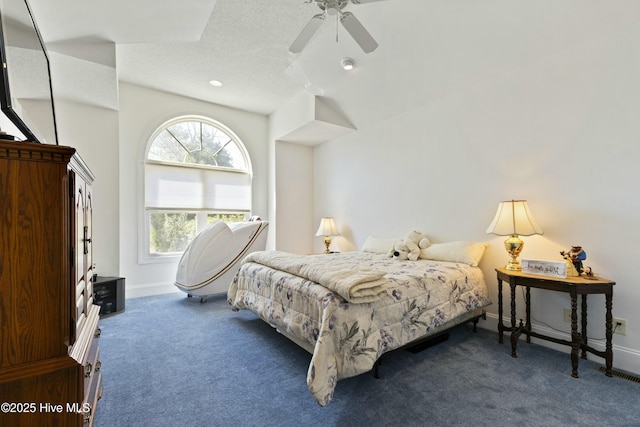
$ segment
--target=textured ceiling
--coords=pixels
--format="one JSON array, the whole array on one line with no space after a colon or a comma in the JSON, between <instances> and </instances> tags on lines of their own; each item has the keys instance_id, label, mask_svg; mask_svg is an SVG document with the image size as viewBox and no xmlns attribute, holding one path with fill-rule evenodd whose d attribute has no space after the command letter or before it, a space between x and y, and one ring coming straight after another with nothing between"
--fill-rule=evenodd
<instances>
[{"instance_id":1,"label":"textured ceiling","mask_svg":"<svg viewBox=\"0 0 640 427\"><path fill-rule=\"evenodd\" d=\"M102 92L111 94L117 80L128 82L262 114L273 112L304 89L315 95L320 95L357 129L373 128L393 116L408 114L419 106L447 111L449 93L464 91L472 93L484 84L504 86L532 70L543 70L561 63L574 52L594 50L594 46L605 45L611 36L628 30L630 37L636 37L639 1L616 2L616 6L584 6L584 0L509 1L505 0L459 1L423 0L390 0L347 6L379 43L378 50L365 55L345 30L328 17L316 35L298 56L291 55L287 48L318 9L317 5L300 0L183 0L30 0L44 40L68 56L75 49L100 64L117 64L112 81ZM75 85L65 90L98 99L101 88L82 88L77 82L93 85L87 78L93 71L81 70L82 76L73 76L74 67L68 66L64 78ZM357 68L349 73L341 69L340 61L344 56L355 59ZM224 87L214 88L207 83L212 79L223 81ZM109 108L117 108L117 99L107 99L103 104ZM301 139L295 132L290 138Z\"/></svg>"},{"instance_id":2,"label":"textured ceiling","mask_svg":"<svg viewBox=\"0 0 640 427\"><path fill-rule=\"evenodd\" d=\"M120 43L183 41L197 41L206 25L217 0L184 0L176 1L136 0L99 0L95 1L73 0L29 0L41 32L47 42L61 41L82 38L92 38Z\"/></svg>"},{"instance_id":3,"label":"textured ceiling","mask_svg":"<svg viewBox=\"0 0 640 427\"><path fill-rule=\"evenodd\" d=\"M178 2L166 0L113 0L109 1L63 0L30 0L38 25L49 50L66 54L76 52L81 57L98 63L116 65L118 80L267 115L305 86L305 72L292 73L286 69L299 58L288 52L288 47L311 17L319 11L315 4L309 4L302 0L182 0ZM333 22L325 22L317 38L324 32L335 33ZM208 82L213 79L223 82L222 88L213 88ZM350 6L350 8L374 8L378 3L368 5ZM330 43L331 50L342 48L338 43ZM115 44L115 52L101 49ZM343 31L344 38L350 37Z\"/></svg>"},{"instance_id":4,"label":"textured ceiling","mask_svg":"<svg viewBox=\"0 0 640 427\"><path fill-rule=\"evenodd\" d=\"M122 44L117 47L117 59L120 80L184 95L267 115L288 98L301 89L300 84L287 76L284 72L290 60L288 47L309 17L310 6L299 0L254 0L250 1L218 0L200 40L195 43L184 42L156 44ZM223 82L222 88L214 88L208 82L213 79Z\"/></svg>"}]
</instances>

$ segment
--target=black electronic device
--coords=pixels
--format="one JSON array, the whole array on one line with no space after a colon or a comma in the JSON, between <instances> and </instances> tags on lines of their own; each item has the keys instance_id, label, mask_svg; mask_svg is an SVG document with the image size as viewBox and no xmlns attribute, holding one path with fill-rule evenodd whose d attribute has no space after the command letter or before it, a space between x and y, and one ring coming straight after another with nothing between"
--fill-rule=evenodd
<instances>
[{"instance_id":1,"label":"black electronic device","mask_svg":"<svg viewBox=\"0 0 640 427\"><path fill-rule=\"evenodd\" d=\"M17 135L10 129L2 129L5 139L13 139L53 144L58 143L49 58L46 49L27 0L0 0L0 90L0 108L15 126Z\"/></svg>"},{"instance_id":2,"label":"black electronic device","mask_svg":"<svg viewBox=\"0 0 640 427\"><path fill-rule=\"evenodd\" d=\"M107 315L118 313L125 310L125 278L117 277L105 277L97 276L93 281L94 304L100 306L100 316L103 317Z\"/></svg>"}]
</instances>

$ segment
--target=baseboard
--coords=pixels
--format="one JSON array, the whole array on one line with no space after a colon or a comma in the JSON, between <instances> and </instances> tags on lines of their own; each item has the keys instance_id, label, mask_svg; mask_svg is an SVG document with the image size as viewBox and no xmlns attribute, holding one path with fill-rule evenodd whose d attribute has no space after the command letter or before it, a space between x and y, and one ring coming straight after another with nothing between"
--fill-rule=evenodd
<instances>
[{"instance_id":1,"label":"baseboard","mask_svg":"<svg viewBox=\"0 0 640 427\"><path fill-rule=\"evenodd\" d=\"M137 285L131 285L127 283L125 294L125 299L142 297L162 294L173 293L182 293L173 283L156 283Z\"/></svg>"},{"instance_id":2,"label":"baseboard","mask_svg":"<svg viewBox=\"0 0 640 427\"><path fill-rule=\"evenodd\" d=\"M614 369L640 375L640 351L636 349L627 348L615 344L615 338L614 336L613 351L613 365ZM532 324L533 330L541 334L565 340L570 340L570 335L550 328L543 325ZM498 317L496 314L488 313L485 321L480 321L478 327L496 332L496 340L497 334ZM532 338L533 343L569 354L571 350L569 346L563 345L540 339ZM589 340L589 345L599 351L604 351L605 345L604 341L598 340ZM592 360L598 363L604 363L603 359L588 352L587 359ZM504 341L505 345L509 345L508 334ZM526 339L524 333L520 338L521 340Z\"/></svg>"}]
</instances>

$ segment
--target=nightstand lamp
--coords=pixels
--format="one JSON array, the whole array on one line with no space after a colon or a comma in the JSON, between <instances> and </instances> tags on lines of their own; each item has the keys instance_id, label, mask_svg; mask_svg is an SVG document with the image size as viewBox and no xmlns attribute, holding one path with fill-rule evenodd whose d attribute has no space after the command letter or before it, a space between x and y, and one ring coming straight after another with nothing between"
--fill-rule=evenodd
<instances>
[{"instance_id":1,"label":"nightstand lamp","mask_svg":"<svg viewBox=\"0 0 640 427\"><path fill-rule=\"evenodd\" d=\"M324 236L325 252L326 254L330 253L330 247L332 239L331 236L335 236L340 235L338 231L333 218L331 217L325 217L321 219L320 225L317 231L316 236Z\"/></svg>"},{"instance_id":2,"label":"nightstand lamp","mask_svg":"<svg viewBox=\"0 0 640 427\"><path fill-rule=\"evenodd\" d=\"M489 234L494 234L504 236L510 236L504 242L505 248L511 257L511 259L505 267L508 270L521 270L521 265L519 260L517 259L523 249L524 243L518 235L527 236L538 234L543 234L543 231L533 218L527 204L526 200L512 200L500 202L495 216L488 228L486 232Z\"/></svg>"}]
</instances>

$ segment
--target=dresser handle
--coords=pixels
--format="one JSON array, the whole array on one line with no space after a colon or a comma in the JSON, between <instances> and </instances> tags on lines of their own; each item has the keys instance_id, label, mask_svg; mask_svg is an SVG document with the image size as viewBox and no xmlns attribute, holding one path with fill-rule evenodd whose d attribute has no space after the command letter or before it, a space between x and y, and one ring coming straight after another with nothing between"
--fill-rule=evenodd
<instances>
[{"instance_id":1,"label":"dresser handle","mask_svg":"<svg viewBox=\"0 0 640 427\"><path fill-rule=\"evenodd\" d=\"M99 372L101 368L101 361L99 360L97 360L95 368L96 373L97 372Z\"/></svg>"},{"instance_id":2,"label":"dresser handle","mask_svg":"<svg viewBox=\"0 0 640 427\"><path fill-rule=\"evenodd\" d=\"M85 225L83 229L83 242L84 240L83 254L88 254L89 250L89 245L91 242L91 238L87 236L89 235L89 230L88 226Z\"/></svg>"},{"instance_id":3,"label":"dresser handle","mask_svg":"<svg viewBox=\"0 0 640 427\"><path fill-rule=\"evenodd\" d=\"M90 403L85 403L83 406L83 411L85 407L84 405L86 405L87 410L84 413L84 415L83 420L84 424L90 423L90 422L92 418L92 409L93 409Z\"/></svg>"},{"instance_id":4,"label":"dresser handle","mask_svg":"<svg viewBox=\"0 0 640 427\"><path fill-rule=\"evenodd\" d=\"M89 361L85 366L85 378L88 377L90 377L92 372L92 365Z\"/></svg>"},{"instance_id":5,"label":"dresser handle","mask_svg":"<svg viewBox=\"0 0 640 427\"><path fill-rule=\"evenodd\" d=\"M100 327L97 327L94 334L95 337L100 337L101 333L101 331Z\"/></svg>"}]
</instances>

